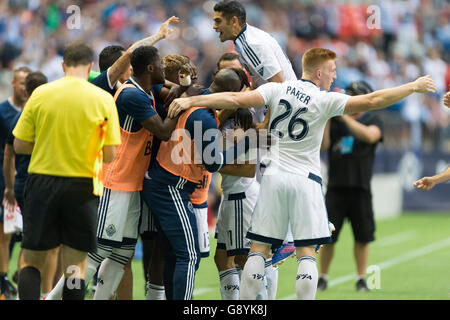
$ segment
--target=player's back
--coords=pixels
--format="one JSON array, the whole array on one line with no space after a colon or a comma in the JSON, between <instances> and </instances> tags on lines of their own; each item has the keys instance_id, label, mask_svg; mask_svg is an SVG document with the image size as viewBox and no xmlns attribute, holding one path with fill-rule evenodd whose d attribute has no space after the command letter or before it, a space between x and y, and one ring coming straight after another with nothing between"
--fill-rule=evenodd
<instances>
[{"instance_id":1,"label":"player's back","mask_svg":"<svg viewBox=\"0 0 450 320\"><path fill-rule=\"evenodd\" d=\"M250 73L252 78L257 86L267 83L270 78L280 71L282 71L285 81L293 81L297 79L291 63L275 38L268 33L260 29L247 24L243 31L238 36L234 42L236 50L240 53L240 59Z\"/></svg>"},{"instance_id":2,"label":"player's back","mask_svg":"<svg viewBox=\"0 0 450 320\"><path fill-rule=\"evenodd\" d=\"M320 176L320 147L326 122L331 117L343 114L346 102L349 96L340 93L321 91L313 82L306 80L298 80L281 83L269 83L257 89L262 95L266 103L270 108L270 114L269 131L274 141L269 152L262 161L266 165L273 162L272 169L276 164L277 169L307 176L310 173Z\"/></svg>"}]
</instances>

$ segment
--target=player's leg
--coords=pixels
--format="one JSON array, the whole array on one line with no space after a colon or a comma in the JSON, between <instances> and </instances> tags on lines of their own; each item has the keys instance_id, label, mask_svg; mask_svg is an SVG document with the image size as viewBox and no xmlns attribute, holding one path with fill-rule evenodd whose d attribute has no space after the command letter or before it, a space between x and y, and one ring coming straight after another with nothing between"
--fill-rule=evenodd
<instances>
[{"instance_id":1,"label":"player's leg","mask_svg":"<svg viewBox=\"0 0 450 320\"><path fill-rule=\"evenodd\" d=\"M116 294L117 300L133 300L133 276L131 267L132 259L132 257L127 263L124 268L124 273L118 287L117 286Z\"/></svg>"},{"instance_id":2,"label":"player's leg","mask_svg":"<svg viewBox=\"0 0 450 320\"><path fill-rule=\"evenodd\" d=\"M24 204L22 212L23 224L22 250L23 252L23 269L22 267L19 274L18 293L20 299L29 300L39 300L41 291L41 272L44 266L47 255L47 251L60 245L61 241L61 234L60 225L62 222L60 216L61 193L62 191L61 180L54 177L34 174L30 174L26 183L24 199Z\"/></svg>"},{"instance_id":3,"label":"player's leg","mask_svg":"<svg viewBox=\"0 0 450 320\"><path fill-rule=\"evenodd\" d=\"M94 296L94 300L106 300L114 295L125 271L125 266L133 257L138 235L139 222L142 210L141 209L141 196L139 191L127 193L129 194L128 206L126 209L126 217L125 221L120 220L121 225L117 225L118 235L122 241L120 247L113 247L111 253L108 257L108 263L104 265L102 264L99 270L98 277L98 282L97 289ZM125 290L132 290L132 285ZM131 295L132 293L127 294Z\"/></svg>"},{"instance_id":4,"label":"player's leg","mask_svg":"<svg viewBox=\"0 0 450 320\"><path fill-rule=\"evenodd\" d=\"M148 272L149 276L149 280L147 290L147 300L166 300L165 288L164 283L164 251L163 246L161 240L161 234L159 231L154 234L152 245L152 254L149 266Z\"/></svg>"},{"instance_id":5,"label":"player's leg","mask_svg":"<svg viewBox=\"0 0 450 320\"><path fill-rule=\"evenodd\" d=\"M42 295L43 299L47 299L46 298L53 287L53 283L57 267L59 254L59 247L49 250L47 255L46 262L41 275L42 277L42 283L41 287Z\"/></svg>"},{"instance_id":6,"label":"player's leg","mask_svg":"<svg viewBox=\"0 0 450 320\"><path fill-rule=\"evenodd\" d=\"M209 257L210 253L209 231L208 226L208 220L207 222L208 213L207 202L201 205L197 205L193 204L193 208L197 223L198 237L198 241L200 250L200 254L201 258L205 258Z\"/></svg>"},{"instance_id":7,"label":"player's leg","mask_svg":"<svg viewBox=\"0 0 450 320\"><path fill-rule=\"evenodd\" d=\"M86 178L66 178L62 182L60 207L62 219L60 228L62 247L62 265L65 278L62 297L63 300L83 300L85 291L85 277L87 265L87 259L88 252L95 252L97 249L97 238L96 234L97 222L97 216L99 201L98 197L94 196L92 192L92 179Z\"/></svg>"},{"instance_id":8,"label":"player's leg","mask_svg":"<svg viewBox=\"0 0 450 320\"><path fill-rule=\"evenodd\" d=\"M316 264L315 254L316 246L326 244L331 242L331 234L328 225L328 220L327 213L321 187L321 178L311 173L308 177L302 176L294 176L289 179L286 184L288 209L290 222L294 237L294 243L296 247L296 253L298 264L296 279L296 291L298 299L305 300L309 300L314 299L316 294L318 281L318 272Z\"/></svg>"},{"instance_id":9,"label":"player's leg","mask_svg":"<svg viewBox=\"0 0 450 320\"><path fill-rule=\"evenodd\" d=\"M372 197L370 191L354 191L353 200L351 203L351 213L349 216L354 236L355 243L354 244L354 254L357 270L357 274L356 289L359 291L367 291L369 290L366 283L365 278L369 255L369 243L375 239L374 235L375 229L374 213L372 207Z\"/></svg>"},{"instance_id":10,"label":"player's leg","mask_svg":"<svg viewBox=\"0 0 450 320\"><path fill-rule=\"evenodd\" d=\"M296 253L298 264L298 268L296 278L296 292L298 300L314 300L316 294L318 278L318 273L316 264L315 253L315 246L310 247L296 247Z\"/></svg>"},{"instance_id":11,"label":"player's leg","mask_svg":"<svg viewBox=\"0 0 450 320\"><path fill-rule=\"evenodd\" d=\"M346 202L348 202L347 198L344 193L338 190L329 188L327 192L325 199L328 216L328 220L335 225L335 230L332 234L332 243L323 245L320 250L320 277L318 281L318 290L325 290L327 287L329 269L334 255L335 245L338 240L339 235L343 225L347 210Z\"/></svg>"},{"instance_id":12,"label":"player's leg","mask_svg":"<svg viewBox=\"0 0 450 320\"><path fill-rule=\"evenodd\" d=\"M266 257L269 253L271 245L267 243L259 243L254 241L251 245L250 251L242 273L240 288L240 300L256 300L259 294L261 299L267 299L267 292L265 296L260 296L265 290L265 284L264 280L265 276L265 267Z\"/></svg>"},{"instance_id":13,"label":"player's leg","mask_svg":"<svg viewBox=\"0 0 450 320\"><path fill-rule=\"evenodd\" d=\"M197 224L191 203L187 192L169 186L165 186L155 183L151 180L144 180L144 198L151 211L154 213L163 236L165 259L164 281L167 299L186 300L192 299L193 288L196 272L200 258L199 248L197 234ZM168 243L165 243L165 237Z\"/></svg>"},{"instance_id":14,"label":"player's leg","mask_svg":"<svg viewBox=\"0 0 450 320\"><path fill-rule=\"evenodd\" d=\"M230 250L230 255L227 254L227 243L229 247L233 237L230 238L230 234L235 234L235 230L231 230L234 224L230 226L230 222L235 220L235 210L234 201L229 201L225 199L223 194L216 223L216 232L215 236L217 239L217 245L214 257L215 264L219 274L220 290L222 300L239 300L239 283L240 281L238 272L236 268L234 259L235 257Z\"/></svg>"},{"instance_id":15,"label":"player's leg","mask_svg":"<svg viewBox=\"0 0 450 320\"><path fill-rule=\"evenodd\" d=\"M12 293L9 289L7 285L8 277L7 277L9 265L10 256L9 251L9 247L11 239L12 234L4 234L3 219L1 219L0 226L0 287L1 291L0 294L7 299L12 298ZM3 218L3 207L1 207L1 215Z\"/></svg>"}]
</instances>

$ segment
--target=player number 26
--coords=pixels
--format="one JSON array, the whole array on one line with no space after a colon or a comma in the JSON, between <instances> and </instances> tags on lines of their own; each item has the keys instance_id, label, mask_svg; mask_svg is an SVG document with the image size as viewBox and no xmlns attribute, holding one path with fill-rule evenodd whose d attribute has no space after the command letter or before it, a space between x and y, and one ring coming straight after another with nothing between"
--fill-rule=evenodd
<instances>
[{"instance_id":1,"label":"player number 26","mask_svg":"<svg viewBox=\"0 0 450 320\"><path fill-rule=\"evenodd\" d=\"M302 114L308 111L307 107L300 108L294 113L292 117L291 116L292 112L292 108L291 104L287 101L281 98L279 105L285 108L286 110L285 112L275 117L270 126L270 132L274 134L280 138L284 138L284 133L276 129L277 125L281 122L289 118L288 129L288 133L290 138L295 141L299 141L303 139L307 135L309 128L307 122L299 117ZM294 128L297 124L301 124L303 126L302 131L298 134L294 134Z\"/></svg>"}]
</instances>

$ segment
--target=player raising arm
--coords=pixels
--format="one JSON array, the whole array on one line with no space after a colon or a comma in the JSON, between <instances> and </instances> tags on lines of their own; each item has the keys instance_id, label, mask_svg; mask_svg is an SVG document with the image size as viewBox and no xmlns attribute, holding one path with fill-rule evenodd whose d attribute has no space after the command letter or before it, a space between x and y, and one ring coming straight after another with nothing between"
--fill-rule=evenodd
<instances>
[{"instance_id":1,"label":"player raising arm","mask_svg":"<svg viewBox=\"0 0 450 320\"><path fill-rule=\"evenodd\" d=\"M180 112L194 105L210 107L219 105L224 109L241 107L248 108L260 105L268 105L270 109L269 131L277 146L272 148L262 161L266 167L261 183L260 196L252 216L251 226L247 234L248 239L253 240L248 258L243 271L240 289L240 299L255 299L264 285L264 268L267 255L271 246L281 245L289 226L292 230L298 263L296 282L296 292L299 299L314 299L317 288L318 274L315 259L315 246L331 242L328 220L321 187L322 181L320 174L320 147L325 126L329 118L346 114L352 114L387 107L415 92L424 93L435 91L435 85L429 76L422 77L413 82L390 89L385 89L364 95L351 96L335 92L327 92L336 78L336 54L331 50L320 48L307 50L302 59L303 74L301 80L265 84L250 92L213 94L208 96L184 98L174 100L169 109L169 117L174 117Z\"/></svg>"}]
</instances>

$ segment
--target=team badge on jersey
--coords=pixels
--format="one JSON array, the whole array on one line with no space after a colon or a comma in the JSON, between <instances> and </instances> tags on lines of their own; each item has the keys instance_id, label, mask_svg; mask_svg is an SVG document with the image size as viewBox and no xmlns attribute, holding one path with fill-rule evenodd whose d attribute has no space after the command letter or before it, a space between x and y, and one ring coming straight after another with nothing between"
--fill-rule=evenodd
<instances>
[{"instance_id":1,"label":"team badge on jersey","mask_svg":"<svg viewBox=\"0 0 450 320\"><path fill-rule=\"evenodd\" d=\"M112 224L111 224L106 228L106 232L107 236L111 237L112 236L116 233L116 229L114 225Z\"/></svg>"},{"instance_id":2,"label":"team badge on jersey","mask_svg":"<svg viewBox=\"0 0 450 320\"><path fill-rule=\"evenodd\" d=\"M193 207L192 201L191 203L189 200L188 205L188 207L189 211L193 213L194 212Z\"/></svg>"}]
</instances>

